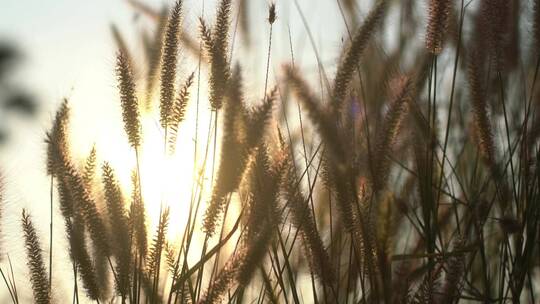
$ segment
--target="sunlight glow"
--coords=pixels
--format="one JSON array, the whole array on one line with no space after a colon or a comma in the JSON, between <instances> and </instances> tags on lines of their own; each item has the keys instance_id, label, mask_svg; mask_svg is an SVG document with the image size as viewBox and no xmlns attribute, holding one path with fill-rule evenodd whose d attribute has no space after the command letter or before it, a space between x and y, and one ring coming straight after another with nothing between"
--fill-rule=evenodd
<instances>
[{"instance_id":1,"label":"sunlight glow","mask_svg":"<svg viewBox=\"0 0 540 304\"><path fill-rule=\"evenodd\" d=\"M205 208L206 203L210 196L211 187L210 183L213 152L213 142L207 142L208 136L213 137L213 128L210 134L207 128L211 118L211 114L201 96L201 104L197 115L196 95L193 91L186 113L185 120L180 123L174 155L166 152L164 142L164 131L159 122L157 105L152 111L145 112L141 111L142 139L139 156L142 195L145 203L149 241L154 236L159 220L161 208L170 208L170 221L168 231L168 239L172 241L182 237L189 216L191 203L196 203L200 195L200 204L196 221L196 229L200 230L200 220ZM72 145L75 155L79 155L82 162L88 153L88 138L93 138L96 146L98 157L98 166L107 161L112 166L122 188L126 204L125 209L129 210L132 192L131 175L137 169L137 164L134 150L127 142L122 123L120 106L119 101L117 105L107 104L113 109L105 109L87 108L85 113L79 113L80 109L74 108L77 112L72 123L73 127L74 141ZM84 128L84 121L78 119L89 115L89 111L94 115L104 115L103 113L116 113L109 119L103 119L105 126L97 125L95 129ZM200 178L203 185L203 193L197 193L197 199L193 199L192 192L196 187ZM198 132L197 156L195 161L195 140L196 128ZM101 183L101 177L98 173L96 182ZM210 144L208 151L206 151L206 144ZM84 142L79 142L80 138L85 138ZM204 161L206 154L206 166Z\"/></svg>"},{"instance_id":2,"label":"sunlight glow","mask_svg":"<svg viewBox=\"0 0 540 304\"><path fill-rule=\"evenodd\" d=\"M196 159L195 158L195 142L196 114L194 102L192 102L185 121L180 123L174 155L169 153L165 144L164 132L157 119L157 114L149 113L141 118L143 129L143 141L140 154L140 163L142 192L145 203L149 228L149 233L153 234L159 221L160 211L165 208L170 208L170 220L167 239L172 240L182 236L190 213L193 198L192 191L196 188L198 180L203 169L204 150L200 148L207 143L199 143ZM210 185L206 182L199 210L199 216L205 209L205 204L210 193ZM199 122L210 120L208 111L199 111ZM210 167L206 165L205 177L211 176ZM210 160L212 155L208 154ZM208 179L204 178L203 183Z\"/></svg>"}]
</instances>

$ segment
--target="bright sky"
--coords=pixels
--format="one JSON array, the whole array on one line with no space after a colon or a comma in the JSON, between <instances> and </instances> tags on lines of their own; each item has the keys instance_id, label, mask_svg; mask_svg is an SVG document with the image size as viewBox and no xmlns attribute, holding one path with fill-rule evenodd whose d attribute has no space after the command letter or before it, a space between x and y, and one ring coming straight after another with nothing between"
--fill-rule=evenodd
<instances>
[{"instance_id":1,"label":"bright sky","mask_svg":"<svg viewBox=\"0 0 540 304\"><path fill-rule=\"evenodd\" d=\"M1 255L7 253L16 260L24 256L19 219L22 207L28 208L41 235L43 248L48 248L48 228L49 196L48 181L45 173L43 136L50 125L56 107L63 97L69 97L73 108L73 128L77 136L72 136L78 157L84 157L95 141L99 149L113 164L124 161L130 163L129 157L113 151L125 151L126 143L117 141L123 134L114 70L115 58L115 46L110 34L110 23L115 22L125 36L136 57L142 58L139 30L144 24L144 16L137 19L131 7L122 0L97 0L91 1L57 0L53 1L33 0L0 0L0 40L14 43L23 51L25 59L17 74L17 81L34 93L41 103L42 109L38 122L15 121L18 130L7 149L0 151L0 160L7 179L7 205L2 207L2 234ZM290 26L296 63L305 67L305 71L316 72L315 58L299 15L291 0L277 0L278 18L274 30L270 84L275 83L272 71L279 72L281 64L290 58L288 31ZM253 48L248 51L236 51L242 45L240 41L236 42L234 62L241 58L248 98L261 99L266 59L268 29L266 20L268 3L264 0L248 1L252 4L250 16ZM326 67L332 67L342 42L342 35L346 32L335 0L297 0L307 19L320 55ZM201 0L186 0L184 6L185 23L191 30L192 35L196 36L196 20L201 14ZM24 276L28 272L24 263L14 262L14 268L21 295L29 287ZM55 294L59 300L71 293L71 285L55 281ZM67 252L62 248L65 241L57 237L55 260L68 261ZM214 0L206 0L205 19L211 21L214 15ZM185 72L179 76L183 78L197 67L195 62L183 61L181 67ZM63 235L64 230L62 220L57 217L55 235ZM160 0L145 0L150 5L159 9L163 3L173 3ZM60 263L54 272L69 271L69 263ZM3 286L0 290L0 303L8 300ZM192 172L190 168L179 163L182 171ZM5 270L5 255L1 264Z\"/></svg>"}]
</instances>

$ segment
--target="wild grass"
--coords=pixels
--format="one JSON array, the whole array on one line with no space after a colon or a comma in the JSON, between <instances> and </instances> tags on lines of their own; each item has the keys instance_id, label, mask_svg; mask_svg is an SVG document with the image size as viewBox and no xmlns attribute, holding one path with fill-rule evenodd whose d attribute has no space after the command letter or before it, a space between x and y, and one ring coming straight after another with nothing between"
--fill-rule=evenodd
<instances>
[{"instance_id":1,"label":"wild grass","mask_svg":"<svg viewBox=\"0 0 540 304\"><path fill-rule=\"evenodd\" d=\"M70 138L70 101L63 101L46 136L46 172L51 178L51 204L59 207L66 235L53 235L53 205L51 211L49 248L44 247L28 213L23 210L22 221L33 300L42 303L92 300L99 303L414 303L535 303L539 302L540 182L540 129L538 72L540 60L539 1L464 1L430 0L426 2L374 0L362 14L354 1L336 1L349 32L331 34L344 36L333 74L316 57L320 70L315 76L294 62L294 50L291 43L291 62L286 62L271 85L273 26L285 20L280 19L280 2L268 4L267 20L257 20L270 31L268 36L250 30L251 1L217 0L215 19L210 22L200 18L198 39L183 27L184 2L178 1L162 12L136 0L129 1L133 8L152 21L154 35L143 34L145 61L139 62L115 26L112 31L119 50L116 69L125 138L136 154L137 166L133 168L131 193L122 187L112 164L98 165L98 159L107 159L95 145L83 164L77 162ZM145 146L143 117L152 116L163 132L164 155L171 157L178 153L177 139L192 136L183 130L190 103L195 102L199 116L200 90L207 90L208 132L195 134L193 185L189 201L182 202L187 219L182 228L167 205L172 203L162 199L156 231L150 237L143 164L154 160L141 157ZM250 101L244 85L245 62L230 55L236 35L231 30L236 15L248 49L257 41L268 42L268 51L260 63L266 74L262 101ZM52 258L46 266L46 255L52 256L53 239L67 237L68 248L54 248L69 255L73 271L73 299L60 298L50 289L62 279L54 276ZM178 66L184 48L200 59L197 70L186 73ZM11 301L19 303L14 273L0 268ZM383 38L397 29L399 42L390 46ZM181 228L181 237L175 240L167 238L170 228ZM159 88L159 113L152 112L155 92Z\"/></svg>"}]
</instances>

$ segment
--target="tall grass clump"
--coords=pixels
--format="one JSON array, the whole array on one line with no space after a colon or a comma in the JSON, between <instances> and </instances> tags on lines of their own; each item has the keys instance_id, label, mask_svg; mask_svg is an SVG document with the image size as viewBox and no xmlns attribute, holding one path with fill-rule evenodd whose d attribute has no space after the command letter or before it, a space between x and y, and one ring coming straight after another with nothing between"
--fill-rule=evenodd
<instances>
[{"instance_id":1,"label":"tall grass clump","mask_svg":"<svg viewBox=\"0 0 540 304\"><path fill-rule=\"evenodd\" d=\"M269 2L260 18L252 18L259 7L250 1L219 0L209 6L201 1L200 16L188 15L196 9L179 0L158 10L140 0L126 1L148 22L141 35L143 60L115 26L112 30L117 49L116 65L119 105L124 129L123 138L127 151L112 151L96 142L88 155L78 156L71 114L76 102L64 100L59 106L46 135L44 170L50 180L50 245L39 242L40 233L27 213L33 206L23 208L22 221L30 285L21 287L22 277L6 267L3 258L0 271L12 303L19 303L17 288L33 294L34 302L165 303L533 303L539 302L540 179L539 50L539 1L425 1L342 1L324 3L336 9L337 21L326 15L318 17L330 31L316 44L301 4L283 1ZM306 34L312 49L304 54L292 41ZM52 228L58 217L65 224L62 235ZM53 288L61 283L69 287L69 297ZM195 30L189 27L190 16L198 21ZM275 50L284 46L290 60ZM191 171L176 164L194 164ZM336 54L320 56L330 47ZM13 249L2 245L3 254ZM296 15L304 27L297 28ZM215 7L215 15L204 11ZM2 213L2 222L11 215Z\"/></svg>"}]
</instances>

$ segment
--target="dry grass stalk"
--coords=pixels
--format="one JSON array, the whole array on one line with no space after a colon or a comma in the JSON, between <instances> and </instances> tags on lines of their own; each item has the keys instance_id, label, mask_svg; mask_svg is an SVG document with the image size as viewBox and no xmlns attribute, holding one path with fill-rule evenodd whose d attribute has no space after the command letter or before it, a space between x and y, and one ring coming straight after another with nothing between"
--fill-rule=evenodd
<instances>
[{"instance_id":1,"label":"dry grass stalk","mask_svg":"<svg viewBox=\"0 0 540 304\"><path fill-rule=\"evenodd\" d=\"M113 242L114 240L113 253L117 263L116 271L117 283L116 287L118 294L124 298L129 294L129 290L131 273L131 239L129 229L129 224L125 209L124 199L113 170L108 163L104 163L102 167L102 177L109 218L109 223L111 227Z\"/></svg>"},{"instance_id":2,"label":"dry grass stalk","mask_svg":"<svg viewBox=\"0 0 540 304\"><path fill-rule=\"evenodd\" d=\"M490 167L495 166L496 160L496 151L492 128L490 119L488 106L485 95L485 90L482 84L482 77L480 71L481 67L480 60L478 53L473 51L470 58L468 68L468 75L473 115L474 131L479 142L479 147L483 161Z\"/></svg>"},{"instance_id":3,"label":"dry grass stalk","mask_svg":"<svg viewBox=\"0 0 540 304\"><path fill-rule=\"evenodd\" d=\"M376 152L374 162L375 169L373 178L374 190L375 192L379 192L383 190L386 184L389 172L390 162L390 156L392 153L392 147L397 138L403 119L406 115L407 109L414 91L413 87L414 85L413 78L409 76L402 79L398 89L394 94L382 123L382 127L376 141L375 146Z\"/></svg>"},{"instance_id":4,"label":"dry grass stalk","mask_svg":"<svg viewBox=\"0 0 540 304\"><path fill-rule=\"evenodd\" d=\"M335 123L332 122L327 111L323 108L320 100L311 89L306 80L301 77L298 71L291 66L285 66L285 72L290 83L295 94L304 107L311 121L315 124L320 135L324 141L329 152L330 157L340 165L345 161L345 152L343 149L337 128Z\"/></svg>"},{"instance_id":5,"label":"dry grass stalk","mask_svg":"<svg viewBox=\"0 0 540 304\"><path fill-rule=\"evenodd\" d=\"M466 268L465 261L465 253L449 257L446 263L446 275L444 281L442 285L441 290L442 296L441 303L446 303L450 304L454 302L456 298L461 294L463 276ZM453 250L458 251L462 250L465 246L465 242L462 238L458 236L454 243Z\"/></svg>"},{"instance_id":6,"label":"dry grass stalk","mask_svg":"<svg viewBox=\"0 0 540 304\"><path fill-rule=\"evenodd\" d=\"M81 215L76 212L71 220L66 220L66 225L71 257L77 269L77 272L81 279L87 296L93 300L99 300L103 295L101 291L92 257L89 253L85 242L83 220Z\"/></svg>"},{"instance_id":7,"label":"dry grass stalk","mask_svg":"<svg viewBox=\"0 0 540 304\"><path fill-rule=\"evenodd\" d=\"M67 123L69 116L68 100L65 98L57 112L51 130L46 134L47 154L47 174L54 176L58 174L58 168L64 160L66 158L64 154L68 147L67 134Z\"/></svg>"},{"instance_id":8,"label":"dry grass stalk","mask_svg":"<svg viewBox=\"0 0 540 304\"><path fill-rule=\"evenodd\" d=\"M160 218L156 233L152 242L148 255L146 269L148 278L152 284L151 294L149 295L151 302L156 300L158 297L158 292L160 271L162 254L166 243L167 231L169 223L169 208L167 208L160 214Z\"/></svg>"},{"instance_id":9,"label":"dry grass stalk","mask_svg":"<svg viewBox=\"0 0 540 304\"><path fill-rule=\"evenodd\" d=\"M332 97L333 103L332 105L334 113L338 113L341 111L346 94L348 94L353 77L354 71L356 70L362 54L367 46L370 39L383 19L387 10L388 2L387 0L377 0L375 5L370 12L359 29L358 29L338 66L333 86Z\"/></svg>"},{"instance_id":10,"label":"dry grass stalk","mask_svg":"<svg viewBox=\"0 0 540 304\"><path fill-rule=\"evenodd\" d=\"M133 237L133 242L137 249L137 254L142 257L146 257L147 251L147 238L146 215L145 205L141 198L140 191L139 178L136 172L134 171L131 178L133 190L132 190L130 210L129 214L130 230Z\"/></svg>"},{"instance_id":11,"label":"dry grass stalk","mask_svg":"<svg viewBox=\"0 0 540 304\"><path fill-rule=\"evenodd\" d=\"M120 95L122 110L122 115L124 123L124 126L130 145L137 150L141 143L141 126L139 116L139 106L136 91L135 83L132 72L129 59L121 50L117 56L117 66L116 68L119 85L118 86Z\"/></svg>"},{"instance_id":12,"label":"dry grass stalk","mask_svg":"<svg viewBox=\"0 0 540 304\"><path fill-rule=\"evenodd\" d=\"M224 96L227 89L227 84L230 76L229 63L227 57L229 53L228 47L231 7L231 0L221 0L218 6L218 10L214 26L210 32L201 18L201 33L208 58L210 66L210 102L213 110L219 110L222 105Z\"/></svg>"},{"instance_id":13,"label":"dry grass stalk","mask_svg":"<svg viewBox=\"0 0 540 304\"><path fill-rule=\"evenodd\" d=\"M487 51L487 55L491 56L491 60L495 65L496 70L500 71L504 63L504 47L506 43L506 35L509 30L509 6L510 1L504 0L484 0L480 2L478 22L476 25L477 36L474 38L476 42L482 41L485 43L483 52Z\"/></svg>"},{"instance_id":14,"label":"dry grass stalk","mask_svg":"<svg viewBox=\"0 0 540 304\"><path fill-rule=\"evenodd\" d=\"M246 145L250 150L257 146L261 142L263 142L264 133L267 126L271 123L272 119L273 107L277 98L277 87L275 87L259 106L254 107L251 109L243 112L244 115L243 119L245 122L245 131L246 135L245 142Z\"/></svg>"},{"instance_id":15,"label":"dry grass stalk","mask_svg":"<svg viewBox=\"0 0 540 304\"><path fill-rule=\"evenodd\" d=\"M179 125L185 118L185 114L186 110L190 97L189 91L193 83L194 73L192 73L181 88L175 101L170 118L169 130L168 131L169 136L168 140L169 148L169 153L174 154L175 149L176 145L177 135Z\"/></svg>"},{"instance_id":16,"label":"dry grass stalk","mask_svg":"<svg viewBox=\"0 0 540 304\"><path fill-rule=\"evenodd\" d=\"M246 150L239 138L239 134L243 132L241 122L243 120L242 113L244 108L243 101L243 94L241 84L241 75L240 70L237 66L231 78L223 113L224 120L223 125L223 134L221 138L221 153L216 182L212 192L212 197L209 205L206 211L204 221L204 228L207 234L213 234L216 226L216 222L224 208L226 195L232 192L237 188L240 181L246 165L247 157Z\"/></svg>"},{"instance_id":17,"label":"dry grass stalk","mask_svg":"<svg viewBox=\"0 0 540 304\"><path fill-rule=\"evenodd\" d=\"M85 163L82 177L83 181L87 188L87 189L91 189L91 187L95 178L96 173L97 159L97 151L95 145L94 145L85 161Z\"/></svg>"},{"instance_id":18,"label":"dry grass stalk","mask_svg":"<svg viewBox=\"0 0 540 304\"><path fill-rule=\"evenodd\" d=\"M426 33L426 37L425 41L426 47L431 54L438 55L442 51L446 32L447 29L452 8L452 0L429 0L428 17L428 21Z\"/></svg>"},{"instance_id":19,"label":"dry grass stalk","mask_svg":"<svg viewBox=\"0 0 540 304\"><path fill-rule=\"evenodd\" d=\"M218 303L228 289L234 286L243 287L247 286L264 257L268 246L280 222L277 207L277 201L278 189L280 181L280 173L270 166L266 148L264 145L258 148L256 156L249 173L250 192L246 224L247 229L241 238L241 245L227 262L216 278L211 282L209 287L202 297L199 303Z\"/></svg>"},{"instance_id":20,"label":"dry grass stalk","mask_svg":"<svg viewBox=\"0 0 540 304\"><path fill-rule=\"evenodd\" d=\"M65 100L58 112L52 129L48 136L48 171L54 174L59 180L58 186L61 195L64 194L65 198L60 200L61 204L60 208L65 219L68 220L73 216L80 213L82 219L88 228L94 245L105 255L109 255L109 250L106 230L95 204L90 195L89 185L74 167L71 161L68 147L67 128L69 117L69 109Z\"/></svg>"},{"instance_id":21,"label":"dry grass stalk","mask_svg":"<svg viewBox=\"0 0 540 304\"><path fill-rule=\"evenodd\" d=\"M284 158L284 165L282 181L281 185L283 194L287 201L287 205L291 211L293 224L300 232L300 238L303 243L303 247L312 272L314 273L322 280L323 284L330 287L334 284L335 274L330 261L329 257L317 228L317 227L307 200L301 191L299 181L290 155L288 146L284 145L280 152Z\"/></svg>"},{"instance_id":22,"label":"dry grass stalk","mask_svg":"<svg viewBox=\"0 0 540 304\"><path fill-rule=\"evenodd\" d=\"M206 233L210 235L214 233L217 222L225 206L227 195L237 190L245 170L249 157L253 152L259 143L263 141L265 129L271 117L273 103L276 97L275 89L271 95L267 97L261 105L251 110L247 110L244 104L240 70L237 66L231 78L226 97L223 112L224 119L221 149L221 156L211 200L205 214L203 227Z\"/></svg>"},{"instance_id":23,"label":"dry grass stalk","mask_svg":"<svg viewBox=\"0 0 540 304\"><path fill-rule=\"evenodd\" d=\"M84 288L89 298L94 299L99 299L101 295L93 265L86 244L84 234L84 225L83 218L76 206L76 200L67 178L63 175L61 175L57 184L59 196L60 208L65 221L66 231L69 246L70 256L74 266L78 271L82 280Z\"/></svg>"},{"instance_id":24,"label":"dry grass stalk","mask_svg":"<svg viewBox=\"0 0 540 304\"><path fill-rule=\"evenodd\" d=\"M88 230L93 243L100 252L106 256L110 255L110 250L108 240L108 235L107 230L95 203L90 194L90 190L86 186L79 173L68 163L66 163L64 169L64 177L70 190L72 196L75 201L74 204L74 208L81 214L83 222Z\"/></svg>"},{"instance_id":25,"label":"dry grass stalk","mask_svg":"<svg viewBox=\"0 0 540 304\"><path fill-rule=\"evenodd\" d=\"M51 296L49 292L49 288L48 275L46 271L39 240L34 226L30 217L23 208L22 215L22 225L24 234L26 251L27 253L27 261L30 271L30 281L32 285L35 303L42 304L47 304L51 302Z\"/></svg>"},{"instance_id":26,"label":"dry grass stalk","mask_svg":"<svg viewBox=\"0 0 540 304\"><path fill-rule=\"evenodd\" d=\"M118 53L123 55L128 63L134 62L133 61L130 54L129 49L124 39L117 26L113 24L111 24L111 30L113 38L116 44L117 50L118 48Z\"/></svg>"},{"instance_id":27,"label":"dry grass stalk","mask_svg":"<svg viewBox=\"0 0 540 304\"><path fill-rule=\"evenodd\" d=\"M162 41L168 20L168 10L164 9L160 12L155 12L157 17L156 20L157 25L154 33L150 33L144 32L142 37L147 65L148 65L146 76L145 91L145 109L150 110L153 105L153 97L156 84L159 80L160 68L162 53Z\"/></svg>"},{"instance_id":28,"label":"dry grass stalk","mask_svg":"<svg viewBox=\"0 0 540 304\"><path fill-rule=\"evenodd\" d=\"M179 0L175 4L170 13L167 25L164 34L162 43L161 60L161 69L160 78L161 82L160 91L160 121L163 128L167 128L170 122L170 118L174 104L174 100L177 62L180 36L181 31L180 27L181 21L181 11L183 2Z\"/></svg>"},{"instance_id":29,"label":"dry grass stalk","mask_svg":"<svg viewBox=\"0 0 540 304\"><path fill-rule=\"evenodd\" d=\"M249 15L249 10L250 6L249 5L250 1L248 0L240 0L239 3L239 20L240 30L243 35L243 40L245 45L249 47L251 43L251 36L249 22L250 24Z\"/></svg>"}]
</instances>

